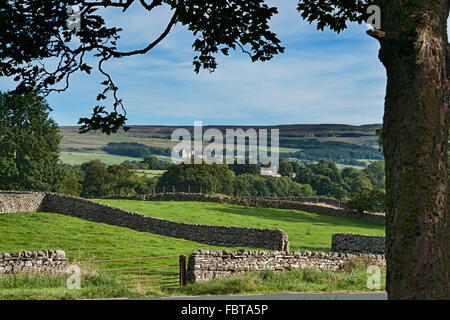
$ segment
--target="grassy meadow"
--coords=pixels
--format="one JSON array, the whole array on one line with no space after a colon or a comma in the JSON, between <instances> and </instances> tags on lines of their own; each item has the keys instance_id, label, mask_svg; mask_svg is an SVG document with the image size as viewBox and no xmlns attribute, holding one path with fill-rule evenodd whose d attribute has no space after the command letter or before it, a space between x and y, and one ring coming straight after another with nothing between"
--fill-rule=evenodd
<instances>
[{"instance_id":1,"label":"grassy meadow","mask_svg":"<svg viewBox=\"0 0 450 320\"><path fill-rule=\"evenodd\" d=\"M83 150L77 151L64 151L60 153L60 159L62 163L73 165L80 165L86 162L98 159L107 165L120 164L125 161L142 161L141 158L130 157L126 156L114 155L109 154L99 149L100 150L84 151Z\"/></svg>"},{"instance_id":2,"label":"grassy meadow","mask_svg":"<svg viewBox=\"0 0 450 320\"><path fill-rule=\"evenodd\" d=\"M208 250L231 249L223 247L207 245L181 239L166 237L144 232L139 232L126 228L88 221L73 217L52 213L36 212L38 213L14 213L0 214L0 233L1 237L0 252L8 252L12 253L27 250L31 251L45 249L64 250L69 260L112 259L175 255L185 254L189 255L193 250L202 249ZM236 250L240 248L232 248Z\"/></svg>"},{"instance_id":3,"label":"grassy meadow","mask_svg":"<svg viewBox=\"0 0 450 320\"><path fill-rule=\"evenodd\" d=\"M354 233L372 235L384 235L385 225L376 223L347 218L326 216L295 210L244 207L235 205L205 202L148 201L126 200L110 200L103 199L96 201L155 217L181 222L203 224L235 226L242 227L258 227L284 230L288 234L291 250L330 251L331 247L331 237L333 233Z\"/></svg>"},{"instance_id":4,"label":"grassy meadow","mask_svg":"<svg viewBox=\"0 0 450 320\"><path fill-rule=\"evenodd\" d=\"M217 279L204 283L189 284L184 287L166 287L136 290L125 286L119 279L119 275L112 273L95 273L82 277L82 288L78 290L69 290L66 286L67 276L36 276L20 275L16 277L0 276L0 299L66 299L136 297L186 295L216 295L285 292L367 292L366 284L367 276L364 265L358 264L337 272L326 270L293 270L280 274L268 271ZM259 249L253 248L224 247L202 244L190 241L162 236L80 219L53 213L37 212L39 213L8 213L0 215L0 252L16 252L25 250L58 249L65 251L70 262L105 259L115 259L190 254L194 249L217 250ZM291 250L313 250L330 251L331 235L335 232L348 232L383 235L385 229L382 225L338 217L327 217L301 211L242 207L233 205L199 202L157 202L122 200L96 200L105 203L152 216L191 223L273 228L283 229L288 233L291 244ZM133 266L114 261L110 268L120 268ZM167 260L162 260L156 264L167 264ZM162 267L159 272L170 272Z\"/></svg>"},{"instance_id":5,"label":"grassy meadow","mask_svg":"<svg viewBox=\"0 0 450 320\"><path fill-rule=\"evenodd\" d=\"M14 277L0 276L0 299L22 300L63 299L90 299L113 298L141 298L146 297L220 295L282 293L290 293L299 292L303 293L354 292L385 291L385 270L381 274L381 290L367 290L367 267L363 261L354 260L349 268L339 271L306 269L286 271L279 273L269 270L261 272L253 272L243 275L237 275L205 282L192 283L182 287L162 288L157 287L138 290L128 288L113 275L104 273L82 277L81 288L77 290L69 290L66 285L67 278L63 275L57 276L32 276L21 274Z\"/></svg>"}]
</instances>

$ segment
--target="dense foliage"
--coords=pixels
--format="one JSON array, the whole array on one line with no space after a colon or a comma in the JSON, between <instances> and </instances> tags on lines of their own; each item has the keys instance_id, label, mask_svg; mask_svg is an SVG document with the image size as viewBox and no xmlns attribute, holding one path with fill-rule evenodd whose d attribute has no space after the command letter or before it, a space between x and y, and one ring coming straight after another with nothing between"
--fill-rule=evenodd
<instances>
[{"instance_id":1,"label":"dense foliage","mask_svg":"<svg viewBox=\"0 0 450 320\"><path fill-rule=\"evenodd\" d=\"M28 93L24 95L18 95L0 92L0 190L60 191L65 177L64 169L59 164L59 146L61 138L57 125L49 116L50 108L44 99L33 93Z\"/></svg>"},{"instance_id":2,"label":"dense foliage","mask_svg":"<svg viewBox=\"0 0 450 320\"><path fill-rule=\"evenodd\" d=\"M294 158L310 162L315 161L325 160L337 163L353 165L359 165L362 163L355 159L362 159L383 160L383 155L378 150L371 147L337 141L325 141L321 142L316 139L302 139L280 138L280 147L300 149L299 151L279 154L285 158Z\"/></svg>"},{"instance_id":3,"label":"dense foliage","mask_svg":"<svg viewBox=\"0 0 450 320\"><path fill-rule=\"evenodd\" d=\"M153 187L156 183L154 179L137 176L132 170L130 166L125 164L119 165L113 165L107 166L99 160L95 160L84 163L80 166L74 166L67 170L67 174L64 185L65 193L77 196L80 195L88 198L99 197L103 197L115 195L128 195L147 194L153 192Z\"/></svg>"},{"instance_id":4,"label":"dense foliage","mask_svg":"<svg viewBox=\"0 0 450 320\"><path fill-rule=\"evenodd\" d=\"M383 211L384 213L385 207L385 198L386 194L384 189L365 189L358 192L353 198L348 201L348 208L356 211L361 214L365 211Z\"/></svg>"},{"instance_id":5,"label":"dense foliage","mask_svg":"<svg viewBox=\"0 0 450 320\"><path fill-rule=\"evenodd\" d=\"M379 190L384 193L384 163L376 160L363 171L350 168L339 170L334 163L324 161L304 166L292 161L281 160L280 165L282 177L261 176L254 165L209 165L205 163L199 164L169 164L151 155L140 162L107 166L98 160L88 162L78 167L70 167L66 175L64 184L66 193L88 197L101 197L113 195L133 195L160 192L183 192L211 194L215 193L239 196L278 197L301 196L319 196L344 200L359 197L361 192L368 190ZM141 177L136 174L137 169L167 170L159 177L155 175L151 178Z\"/></svg>"},{"instance_id":6,"label":"dense foliage","mask_svg":"<svg viewBox=\"0 0 450 320\"><path fill-rule=\"evenodd\" d=\"M147 156L149 157L144 157L143 162L142 160L141 166L143 169L152 170L165 170L170 166L171 162L170 160L163 160L159 159L155 156Z\"/></svg>"},{"instance_id":7,"label":"dense foliage","mask_svg":"<svg viewBox=\"0 0 450 320\"><path fill-rule=\"evenodd\" d=\"M319 196L325 196L340 199L351 197L360 191L365 189L380 188L384 188L384 180L385 175L383 162L376 161L369 165L365 170L361 171L351 168L345 168L341 172L333 162L323 161L305 166L299 166L296 172L296 176L294 180L302 184L309 184Z\"/></svg>"},{"instance_id":8,"label":"dense foliage","mask_svg":"<svg viewBox=\"0 0 450 320\"><path fill-rule=\"evenodd\" d=\"M158 185L159 190L163 189L170 192L174 190L188 192L217 193L242 196L271 196L275 197L294 196L309 196L315 194L310 186L299 184L288 178L280 178L261 176L257 174L244 173L236 176L233 171L229 170L227 165L208 165L204 163L197 165L188 164L174 165L170 166L168 170L160 179Z\"/></svg>"},{"instance_id":9,"label":"dense foliage","mask_svg":"<svg viewBox=\"0 0 450 320\"><path fill-rule=\"evenodd\" d=\"M168 192L176 191L189 192L212 193L231 194L233 191L233 187L234 173L228 169L227 165L221 165L215 164L209 165L203 162L204 163L198 165L192 164L184 164L170 166L160 179L158 183L158 188L159 190L163 189Z\"/></svg>"},{"instance_id":10,"label":"dense foliage","mask_svg":"<svg viewBox=\"0 0 450 320\"><path fill-rule=\"evenodd\" d=\"M159 147L149 146L142 144L134 142L110 142L102 149L106 152L110 154L134 157L138 157L142 158L151 155L159 155L166 156L170 157L172 152L171 148Z\"/></svg>"},{"instance_id":11,"label":"dense foliage","mask_svg":"<svg viewBox=\"0 0 450 320\"><path fill-rule=\"evenodd\" d=\"M306 196L313 196L316 194L309 184L300 184L295 182L291 179L286 177L279 178L275 177L245 174L237 177L234 181L234 195L239 196L251 196L274 197L282 197L299 196L297 197Z\"/></svg>"},{"instance_id":12,"label":"dense foliage","mask_svg":"<svg viewBox=\"0 0 450 320\"><path fill-rule=\"evenodd\" d=\"M233 171L236 176L238 176L244 174L249 174L258 175L260 171L258 165L254 164L250 164L248 158L246 158L246 163L244 164L237 164L236 160L234 164L228 164L229 169Z\"/></svg>"}]
</instances>

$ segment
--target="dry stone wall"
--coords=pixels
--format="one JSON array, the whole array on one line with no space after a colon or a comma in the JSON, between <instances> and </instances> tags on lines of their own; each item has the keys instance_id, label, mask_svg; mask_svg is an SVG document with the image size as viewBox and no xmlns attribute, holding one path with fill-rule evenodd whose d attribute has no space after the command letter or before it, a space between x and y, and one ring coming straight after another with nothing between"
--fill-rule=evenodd
<instances>
[{"instance_id":1,"label":"dry stone wall","mask_svg":"<svg viewBox=\"0 0 450 320\"><path fill-rule=\"evenodd\" d=\"M243 206L265 208L271 208L299 210L330 216L335 216L359 219L379 223L385 223L385 217L383 214L369 213L359 214L355 212L351 212L346 209L345 203L338 207L335 200L325 199L319 199L319 203L316 198L270 198L217 196L204 194L182 193L160 193L154 194L134 196L117 196L107 197L110 199L130 199L150 201L197 201L223 203L233 204Z\"/></svg>"},{"instance_id":2,"label":"dry stone wall","mask_svg":"<svg viewBox=\"0 0 450 320\"><path fill-rule=\"evenodd\" d=\"M243 274L248 272L269 270L280 271L305 268L340 270L352 259L361 258L365 260L365 262L376 265L385 265L385 259L383 255L356 255L344 253L335 253L313 252L303 251L299 252L277 251L251 251L239 250L236 252L226 250L222 251L215 251L199 250L193 252L189 258L186 276L189 282L193 282L206 281L215 278L221 278L232 275Z\"/></svg>"},{"instance_id":3,"label":"dry stone wall","mask_svg":"<svg viewBox=\"0 0 450 320\"><path fill-rule=\"evenodd\" d=\"M361 254L362 253L385 254L385 237L379 236L374 236L354 234L349 234L337 233L332 235L332 246L331 250L334 252L340 252Z\"/></svg>"},{"instance_id":4,"label":"dry stone wall","mask_svg":"<svg viewBox=\"0 0 450 320\"><path fill-rule=\"evenodd\" d=\"M65 272L67 265L67 260L65 252L60 250L43 250L39 251L26 251L15 253L4 253L0 252L0 274L34 273L47 274L52 274Z\"/></svg>"},{"instance_id":5,"label":"dry stone wall","mask_svg":"<svg viewBox=\"0 0 450 320\"><path fill-rule=\"evenodd\" d=\"M289 250L288 236L284 231L264 228L247 228L183 223L151 217L76 197L51 193L28 193L10 192L8 193L0 193L2 201L3 212L18 212L23 211L32 212L41 211L57 213L75 217L95 222L130 228L137 231L149 232L160 235L184 239L209 244L236 247L250 247L277 250ZM26 205L29 200L33 205Z\"/></svg>"},{"instance_id":6,"label":"dry stone wall","mask_svg":"<svg viewBox=\"0 0 450 320\"><path fill-rule=\"evenodd\" d=\"M45 194L43 193L30 193L16 192L0 191L0 213L19 212L35 212L40 211L41 207Z\"/></svg>"}]
</instances>

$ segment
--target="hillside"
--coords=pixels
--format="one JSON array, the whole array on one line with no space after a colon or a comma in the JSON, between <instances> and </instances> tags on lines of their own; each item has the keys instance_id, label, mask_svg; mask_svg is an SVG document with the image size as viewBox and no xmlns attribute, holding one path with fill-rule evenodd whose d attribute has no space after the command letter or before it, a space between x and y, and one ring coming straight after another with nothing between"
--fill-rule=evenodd
<instances>
[{"instance_id":1,"label":"hillside","mask_svg":"<svg viewBox=\"0 0 450 320\"><path fill-rule=\"evenodd\" d=\"M232 129L241 128L245 130L249 128L260 129L273 129L278 128L280 132L280 152L282 157L294 158L308 162L324 159L345 165L354 165L362 167L363 163L382 159L382 155L378 151L378 138L374 132L382 126L378 124L356 126L341 124L294 124L292 125L266 126L214 126L204 126L203 130L210 128L217 128L224 133L226 129ZM142 126L131 126L128 132L121 131L110 136L96 132L80 135L77 127L60 126L62 137L61 150L62 148L61 159L64 163L78 164L95 159L99 159L108 164L121 163L126 160L137 161L142 159L124 154L120 155L108 153L104 148L110 143L131 142L158 148L171 148L178 143L170 140L172 132L178 128L184 128L193 133L193 126L168 126L144 125ZM166 156L156 153L157 157L166 158Z\"/></svg>"},{"instance_id":2,"label":"hillside","mask_svg":"<svg viewBox=\"0 0 450 320\"><path fill-rule=\"evenodd\" d=\"M383 224L342 217L327 216L296 210L260 208L253 208L227 204L204 202L149 201L127 200L108 200L104 199L96 201L154 217L175 221L196 224L203 224L280 229L288 234L290 245L290 250L297 251L301 250L320 251L330 251L332 233L351 233L373 235L384 235L385 231Z\"/></svg>"}]
</instances>

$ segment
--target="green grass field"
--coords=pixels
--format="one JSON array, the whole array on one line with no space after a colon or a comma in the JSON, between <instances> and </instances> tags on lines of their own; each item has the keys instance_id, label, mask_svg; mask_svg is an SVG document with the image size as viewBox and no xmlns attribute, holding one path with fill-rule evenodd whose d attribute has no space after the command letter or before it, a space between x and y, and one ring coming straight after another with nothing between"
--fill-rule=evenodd
<instances>
[{"instance_id":1,"label":"green grass field","mask_svg":"<svg viewBox=\"0 0 450 320\"><path fill-rule=\"evenodd\" d=\"M333 271L298 270L277 274L272 272L256 273L215 280L207 283L196 283L180 288L156 288L140 291L124 287L116 275L108 273L83 278L82 290L67 290L65 275L55 278L28 276L12 277L0 276L0 299L67 299L90 298L133 297L181 295L242 294L272 292L311 292L368 291L365 285L367 275L364 268L360 266L346 271L332 272ZM97 223L53 213L37 212L39 213L12 213L0 214L0 252L17 252L25 250L60 249L65 251L70 261L129 258L189 254L195 249L220 250L257 249L255 248L231 248L207 245L185 240L161 236L120 227ZM368 234L384 234L384 226L351 219L321 216L300 211L241 207L232 205L198 202L155 202L120 200L100 200L103 202L157 217L193 223L278 228L285 230L288 234L291 242L291 250L307 249L329 251L332 232L350 232ZM115 262L108 267L125 267L121 262ZM163 269L157 269L164 273Z\"/></svg>"},{"instance_id":2,"label":"green grass field","mask_svg":"<svg viewBox=\"0 0 450 320\"><path fill-rule=\"evenodd\" d=\"M190 223L247 227L258 227L284 230L288 234L291 250L330 251L332 233L354 233L372 235L385 235L385 225L355 219L320 215L303 211L259 208L242 207L234 205L204 202L186 202L164 201L160 202L125 200L103 200L96 201L155 217L176 221Z\"/></svg>"},{"instance_id":3,"label":"green grass field","mask_svg":"<svg viewBox=\"0 0 450 320\"><path fill-rule=\"evenodd\" d=\"M152 170L136 169L138 170L133 170L136 175L138 176L150 178L158 177L158 178L162 176L166 170Z\"/></svg>"},{"instance_id":4,"label":"green grass field","mask_svg":"<svg viewBox=\"0 0 450 320\"><path fill-rule=\"evenodd\" d=\"M0 214L0 252L8 252L12 253L25 250L60 249L65 251L70 260L106 259L129 258L172 255L189 254L194 250L201 249L210 250L224 249L224 247L206 245L181 239L166 237L144 232L139 232L126 228L108 225L52 213L37 212L39 213L14 213Z\"/></svg>"},{"instance_id":5,"label":"green grass field","mask_svg":"<svg viewBox=\"0 0 450 320\"><path fill-rule=\"evenodd\" d=\"M201 244L193 241L161 236L145 232L139 232L126 228L97 223L53 213L37 212L39 213L10 213L0 214L0 252L6 252L13 253L23 251L35 251L45 249L64 250L70 262L148 257L170 256L176 255L172 258L148 260L142 262L142 267L160 266L154 269L146 269L141 272L147 275L172 273L178 271L178 255L190 255L194 250L203 249L208 250L239 249ZM25 276L16 278L0 275L0 299L62 299L116 297L138 297L144 294L131 288L125 288L123 283L119 283L118 278L124 276L137 276L137 270L117 273L102 273L92 278L85 279L81 290L68 290L65 281L67 276L63 275L56 278L44 276L43 277ZM117 261L99 264L102 269L127 268L134 268L138 266L138 261ZM145 295L162 295L158 290L150 289ZM172 279L170 283L177 283L177 279ZM175 267L160 267L169 264ZM243 246L241 249L252 249Z\"/></svg>"},{"instance_id":6,"label":"green grass field","mask_svg":"<svg viewBox=\"0 0 450 320\"><path fill-rule=\"evenodd\" d=\"M88 152L82 151L76 151L66 152L64 151L60 153L60 158L61 162L72 165L80 165L83 163L98 159L107 165L117 164L121 164L123 162L127 160L132 161L142 161L142 158L128 157L126 156L112 155L100 150Z\"/></svg>"},{"instance_id":7,"label":"green grass field","mask_svg":"<svg viewBox=\"0 0 450 320\"><path fill-rule=\"evenodd\" d=\"M67 275L60 275L56 277L42 276L33 276L22 274L12 277L0 275L0 299L18 300L43 299L89 299L112 298L136 298L162 296L189 296L212 295L251 294L276 293L287 293L300 292L305 293L334 292L363 292L376 291L368 289L366 284L368 276L366 272L367 266L361 261L353 261L351 268L338 271L306 269L294 270L279 273L269 270L261 272L253 272L243 275L236 275L204 282L190 283L183 287L161 288L156 287L139 290L125 287L118 278L110 274L102 273L82 277L81 288L77 290L71 290L66 287ZM381 287L379 291L385 290L385 270L381 271Z\"/></svg>"}]
</instances>

